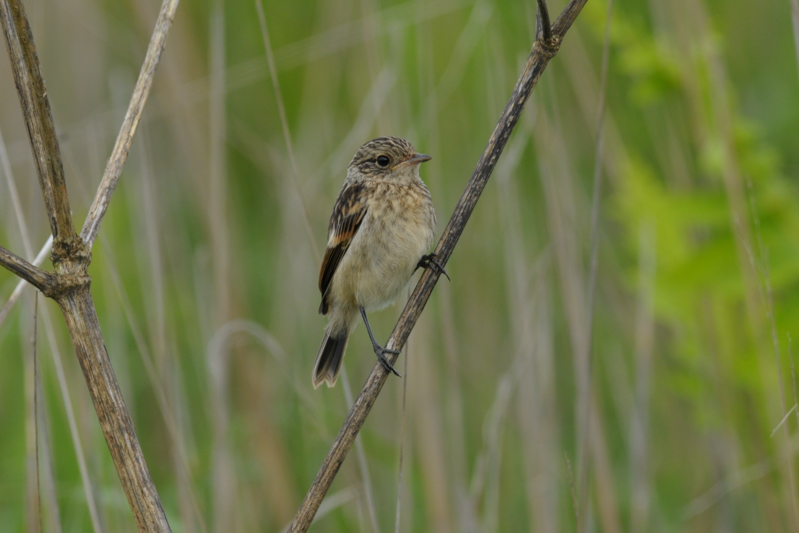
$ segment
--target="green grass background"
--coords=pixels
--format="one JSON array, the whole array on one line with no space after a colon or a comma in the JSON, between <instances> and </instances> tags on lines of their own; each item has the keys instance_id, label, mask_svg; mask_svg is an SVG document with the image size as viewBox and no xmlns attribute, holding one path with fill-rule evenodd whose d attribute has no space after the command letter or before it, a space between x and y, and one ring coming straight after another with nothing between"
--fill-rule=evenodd
<instances>
[{"instance_id":1,"label":"green grass background","mask_svg":"<svg viewBox=\"0 0 799 533\"><path fill-rule=\"evenodd\" d=\"M799 319L799 80L792 3L715 0L615 1L611 22L601 158L596 158L607 3L590 0L540 81L468 225L437 287L398 364L406 381L390 377L311 531L500 532L778 532L799 530L796 392L791 344ZM93 253L92 286L108 348L174 532L278 531L290 521L374 361L364 329L356 329L337 388L312 390L310 374L325 322L318 314L317 274L330 211L352 153L375 135L402 135L434 159L422 167L443 229L474 167L531 47L535 25L535 2L386 0L269 2L263 5L281 93L275 91L254 1L184 1L178 11L147 109ZM39 418L34 424L33 292L28 289L0 330L0 530L92 531L94 521L110 533L135 530L57 306L39 297L37 358ZM72 210L80 226L99 181L144 54L159 4L146 0L26 2L63 150ZM0 244L27 257L46 241L48 228L10 69L0 60L0 125L29 241L12 205L4 167L0 167ZM386 339L401 307L373 315L378 338ZM601 171L598 226L590 222L597 160ZM5 302L18 280L0 271L0 302ZM593 294L590 288L592 236L597 234L598 260ZM80 476L77 435L89 478ZM281 126L279 100L284 103L289 139ZM553 18L566 2L550 2Z\"/></svg>"}]
</instances>

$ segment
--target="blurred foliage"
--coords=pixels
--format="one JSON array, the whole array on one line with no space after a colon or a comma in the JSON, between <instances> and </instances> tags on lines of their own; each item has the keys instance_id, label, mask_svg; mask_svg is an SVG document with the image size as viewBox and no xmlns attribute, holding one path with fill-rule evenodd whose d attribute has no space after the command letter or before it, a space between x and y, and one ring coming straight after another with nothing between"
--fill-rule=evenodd
<instances>
[{"instance_id":1,"label":"blurred foliage","mask_svg":"<svg viewBox=\"0 0 799 533\"><path fill-rule=\"evenodd\" d=\"M452 281L439 284L399 363L407 382L391 378L361 433L363 450L347 457L313 531L391 531L400 508L399 531L797 531L795 460L797 425L792 341L799 318L799 159L795 131L799 118L799 79L789 3L673 0L646 3L620 0L613 4L601 154L597 159L597 121L608 4L589 1L539 84L448 266ZM346 415L349 400L375 362L362 327L349 345L345 375L335 389L312 390L309 377L325 322L318 314L317 274L330 211L350 158L361 143L380 134L402 135L435 158L422 167L443 228L469 177L533 42L536 4L480 0L265 3L264 9L278 74L279 96L271 79L255 3L218 1L181 4L139 132L93 253L92 287L106 340L173 531L277 531L289 522ZM135 530L56 305L40 298L37 337L39 491L35 498L33 387L33 295L28 289L0 328L0 530L34 530L32 508L41 499L43 530L91 531L87 492L96 502L105 531ZM110 150L157 14L156 2L98 2L27 5L61 140L75 220L82 222ZM30 242L25 244L4 167L0 166L0 244L28 257L47 237L47 227L8 64L0 61L0 125ZM70 397L91 488L85 489L63 395ZM602 174L599 227L591 228L595 162ZM400 306L373 316L373 327L386 338ZM595 294L589 293L592 235L599 236ZM0 303L10 295L17 280L1 271ZM285 107L291 150L280 120L280 101Z\"/></svg>"}]
</instances>

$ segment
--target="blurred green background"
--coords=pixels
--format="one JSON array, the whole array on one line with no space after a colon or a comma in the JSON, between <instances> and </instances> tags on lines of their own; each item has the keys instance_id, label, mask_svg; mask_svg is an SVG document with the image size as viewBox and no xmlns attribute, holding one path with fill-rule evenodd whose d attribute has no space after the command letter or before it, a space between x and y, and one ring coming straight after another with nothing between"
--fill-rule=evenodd
<instances>
[{"instance_id":1,"label":"blurred green background","mask_svg":"<svg viewBox=\"0 0 799 533\"><path fill-rule=\"evenodd\" d=\"M390 377L311 531L741 532L799 530L796 385L791 341L799 319L799 82L795 25L798 3L715 0L615 1L612 10L601 156L596 156L608 3L590 0L548 67L447 267L453 281L440 281L398 364L405 380ZM310 373L326 320L318 315L317 275L330 211L353 152L378 135L401 135L435 158L422 167L444 228L532 46L536 2L359 0L270 2L263 6L269 37L262 30L254 1L181 4L137 137L94 250L92 285L106 342L174 532L278 531L290 521L374 361L364 328L356 329L337 388L312 390ZM0 329L0 530L47 531L135 531L58 308L39 297L37 358L33 359L34 294L28 288ZM123 116L160 6L147 0L26 2L62 146L75 222L82 224ZM0 62L0 123L6 160L0 168L0 244L30 259L49 236L42 202L6 54ZM401 308L397 305L371 319L381 341L386 339ZM0 270L0 303L5 303L18 280ZM597 161L601 175L598 225L591 224ZM596 234L597 268L592 290L590 257ZM16 185L22 212L14 208L8 179ZM277 80L270 77L266 41L274 56ZM553 18L566 2L550 2Z\"/></svg>"}]
</instances>

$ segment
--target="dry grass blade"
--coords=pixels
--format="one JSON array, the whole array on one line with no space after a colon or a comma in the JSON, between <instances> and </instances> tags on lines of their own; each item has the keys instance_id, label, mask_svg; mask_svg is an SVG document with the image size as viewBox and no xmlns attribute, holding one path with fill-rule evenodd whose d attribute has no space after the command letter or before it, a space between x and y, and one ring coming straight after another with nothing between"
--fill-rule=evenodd
<instances>
[{"instance_id":1,"label":"dry grass blade","mask_svg":"<svg viewBox=\"0 0 799 533\"><path fill-rule=\"evenodd\" d=\"M27 226L24 219L23 212L17 188L14 181L11 165L4 138L0 130L0 162L7 186L9 195L20 234L25 254L28 258L33 256L33 250L31 249L29 236Z\"/></svg>"},{"instance_id":2,"label":"dry grass blade","mask_svg":"<svg viewBox=\"0 0 799 533\"><path fill-rule=\"evenodd\" d=\"M261 0L257 0L255 4L266 54L270 76L276 100L283 134L286 144L292 171L292 180L302 211L303 224L313 251L315 262L319 263L321 259L318 255L316 241L308 215L308 210L299 180L300 172L296 161L293 144L289 128L281 89L266 20Z\"/></svg>"},{"instance_id":3,"label":"dry grass blade","mask_svg":"<svg viewBox=\"0 0 799 533\"><path fill-rule=\"evenodd\" d=\"M27 405L26 422L26 428L28 464L27 522L28 531L42 532L42 502L40 480L40 456L39 445L40 437L38 424L40 405L40 383L39 376L37 343L38 309L38 293L34 293L33 328L31 338L32 352L30 358L25 359L26 373L29 377L26 380L26 401Z\"/></svg>"},{"instance_id":4,"label":"dry grass blade","mask_svg":"<svg viewBox=\"0 0 799 533\"><path fill-rule=\"evenodd\" d=\"M364 498L364 502L372 528L375 533L379 533L380 529L378 524L376 511L374 493L371 477L362 439L357 437L355 443L357 459L361 473L363 487L362 490ZM352 389L345 369L341 374L343 389L347 405L352 406L353 402Z\"/></svg>"},{"instance_id":5,"label":"dry grass blade","mask_svg":"<svg viewBox=\"0 0 799 533\"><path fill-rule=\"evenodd\" d=\"M586 367L582 374L586 382L579 384L585 392L583 397L585 401L583 405L579 406L581 419L580 424L581 437L579 458L578 485L579 504L587 506L588 490L588 474L590 470L590 456L587 452L590 446L591 427L590 407L587 403L593 395L593 360L592 345L596 281L598 266L599 229L602 186L602 174L604 150L604 119L607 75L610 47L610 33L613 9L613 1L609 0L607 9L600 82L598 108L595 161L594 168L591 216L590 256L588 279L585 334L588 338L583 345L586 353L581 357ZM589 524L583 523L581 530L587 530ZM583 512L583 519L587 521L588 513Z\"/></svg>"},{"instance_id":6,"label":"dry grass blade","mask_svg":"<svg viewBox=\"0 0 799 533\"><path fill-rule=\"evenodd\" d=\"M74 450L75 457L83 486L84 496L89 513L92 529L95 533L102 531L98 507L84 449L79 430L77 412L70 395L67 374L64 367L63 360L56 337L55 328L47 307L43 307L41 314L46 336L48 341L57 383L66 417L70 437ZM65 443L59 443L62 447Z\"/></svg>"},{"instance_id":7,"label":"dry grass blade","mask_svg":"<svg viewBox=\"0 0 799 533\"><path fill-rule=\"evenodd\" d=\"M403 467L405 451L405 445L407 413L406 409L407 403L408 359L407 354L404 362L403 375L407 378L403 382L401 410L401 419L398 469L397 484L397 490L395 514L395 525L394 529L395 533L400 533L400 526L402 506L403 474Z\"/></svg>"},{"instance_id":8,"label":"dry grass blade","mask_svg":"<svg viewBox=\"0 0 799 533\"><path fill-rule=\"evenodd\" d=\"M554 23L551 40L537 40L507 104L494 130L471 178L434 252L441 266L445 266L455 247L476 204L533 89L551 58L556 54L563 37L585 4L585 0L572 0ZM374 368L350 412L333 445L289 528L290 533L307 531L322 501L371 409L388 375L379 362ZM429 268L423 273L386 345L388 349L401 350L428 300L440 274ZM393 364L397 356L391 355L388 360Z\"/></svg>"},{"instance_id":9,"label":"dry grass blade","mask_svg":"<svg viewBox=\"0 0 799 533\"><path fill-rule=\"evenodd\" d=\"M82 229L80 236L90 249L96 239L99 227L118 181L145 106L156 70L178 5L179 0L164 0L150 42L129 106L99 187Z\"/></svg>"}]
</instances>

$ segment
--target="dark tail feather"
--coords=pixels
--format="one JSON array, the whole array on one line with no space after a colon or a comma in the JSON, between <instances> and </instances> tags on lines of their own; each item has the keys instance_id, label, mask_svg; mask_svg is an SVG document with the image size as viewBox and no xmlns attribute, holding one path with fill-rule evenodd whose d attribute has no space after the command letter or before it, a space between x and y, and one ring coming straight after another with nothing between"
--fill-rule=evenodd
<instances>
[{"instance_id":1,"label":"dark tail feather","mask_svg":"<svg viewBox=\"0 0 799 533\"><path fill-rule=\"evenodd\" d=\"M318 353L314 367L312 379L313 385L315 389L319 387L323 381L327 382L328 387L332 387L335 385L341 369L342 361L347 344L349 335L346 333L337 337L333 337L329 331L326 331Z\"/></svg>"}]
</instances>

